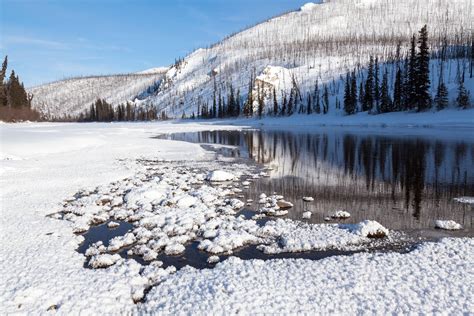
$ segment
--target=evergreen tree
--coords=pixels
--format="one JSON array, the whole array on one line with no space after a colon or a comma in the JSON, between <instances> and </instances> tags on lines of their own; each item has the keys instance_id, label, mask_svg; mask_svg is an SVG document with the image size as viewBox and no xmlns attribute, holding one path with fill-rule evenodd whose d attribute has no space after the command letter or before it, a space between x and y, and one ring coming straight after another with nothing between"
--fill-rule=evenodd
<instances>
[{"instance_id":1,"label":"evergreen tree","mask_svg":"<svg viewBox=\"0 0 474 316\"><path fill-rule=\"evenodd\" d=\"M325 83L323 91L323 97L322 95L323 101L323 114L327 114L329 111L329 93L327 85Z\"/></svg>"},{"instance_id":2,"label":"evergreen tree","mask_svg":"<svg viewBox=\"0 0 474 316\"><path fill-rule=\"evenodd\" d=\"M402 70L398 67L396 75L395 83L394 84L393 109L394 111L398 111L402 110L403 87L403 83Z\"/></svg>"},{"instance_id":3,"label":"evergreen tree","mask_svg":"<svg viewBox=\"0 0 474 316\"><path fill-rule=\"evenodd\" d=\"M437 90L436 95L434 101L437 111L441 110L445 108L449 105L448 92L447 88L442 79L441 77L437 88Z\"/></svg>"},{"instance_id":4,"label":"evergreen tree","mask_svg":"<svg viewBox=\"0 0 474 316\"><path fill-rule=\"evenodd\" d=\"M230 94L228 98L227 113L227 114L229 117L233 117L235 114L235 101L234 90L232 84L230 86Z\"/></svg>"},{"instance_id":5,"label":"evergreen tree","mask_svg":"<svg viewBox=\"0 0 474 316\"><path fill-rule=\"evenodd\" d=\"M261 120L263 114L264 104L264 95L263 84L260 88L260 84L257 89L258 89L258 116Z\"/></svg>"},{"instance_id":6,"label":"evergreen tree","mask_svg":"<svg viewBox=\"0 0 474 316\"><path fill-rule=\"evenodd\" d=\"M321 111L320 99L319 84L317 79L315 86L314 96L315 112L320 115Z\"/></svg>"},{"instance_id":7,"label":"evergreen tree","mask_svg":"<svg viewBox=\"0 0 474 316\"><path fill-rule=\"evenodd\" d=\"M351 75L351 105L353 109L354 113L357 112L357 100L358 102L357 93L357 84L355 70L354 70Z\"/></svg>"},{"instance_id":8,"label":"evergreen tree","mask_svg":"<svg viewBox=\"0 0 474 316\"><path fill-rule=\"evenodd\" d=\"M365 84L364 99L362 106L362 111L371 111L373 107L374 99L374 94L373 96L374 88L374 73L373 58L371 55L370 58L367 77Z\"/></svg>"},{"instance_id":9,"label":"evergreen tree","mask_svg":"<svg viewBox=\"0 0 474 316\"><path fill-rule=\"evenodd\" d=\"M429 68L430 56L428 44L428 37L427 24L419 31L419 38L418 42L419 46L418 52L416 60L416 68L417 72L416 81L416 103L419 112L427 109L431 106L431 97L429 91L430 87Z\"/></svg>"},{"instance_id":10,"label":"evergreen tree","mask_svg":"<svg viewBox=\"0 0 474 316\"><path fill-rule=\"evenodd\" d=\"M383 113L391 112L392 110L392 102L389 94L388 79L388 74L387 69L384 73L382 81L381 89L380 104L380 111Z\"/></svg>"},{"instance_id":11,"label":"evergreen tree","mask_svg":"<svg viewBox=\"0 0 474 316\"><path fill-rule=\"evenodd\" d=\"M278 102L276 94L276 90L274 86L273 88L273 115L276 116L278 115L279 105L278 107Z\"/></svg>"},{"instance_id":12,"label":"evergreen tree","mask_svg":"<svg viewBox=\"0 0 474 316\"><path fill-rule=\"evenodd\" d=\"M2 68L0 70L0 106L7 106L7 94L5 80L8 62L8 56L5 56L5 58L2 64Z\"/></svg>"},{"instance_id":13,"label":"evergreen tree","mask_svg":"<svg viewBox=\"0 0 474 316\"><path fill-rule=\"evenodd\" d=\"M241 102L240 89L238 89L235 101L235 116L238 117L240 116L241 106Z\"/></svg>"},{"instance_id":14,"label":"evergreen tree","mask_svg":"<svg viewBox=\"0 0 474 316\"><path fill-rule=\"evenodd\" d=\"M287 99L286 92L285 94L282 90L282 107L280 112L280 116L282 116L286 115L287 107Z\"/></svg>"},{"instance_id":15,"label":"evergreen tree","mask_svg":"<svg viewBox=\"0 0 474 316\"><path fill-rule=\"evenodd\" d=\"M456 99L457 104L460 108L465 109L467 109L470 105L470 98L469 93L466 89L464 85L464 74L459 82L458 91L458 95Z\"/></svg>"},{"instance_id":16,"label":"evergreen tree","mask_svg":"<svg viewBox=\"0 0 474 316\"><path fill-rule=\"evenodd\" d=\"M217 98L216 93L217 93L215 89L214 91L213 96L213 102L211 110L211 118L215 118L216 117L217 109L217 103L216 96Z\"/></svg>"},{"instance_id":17,"label":"evergreen tree","mask_svg":"<svg viewBox=\"0 0 474 316\"><path fill-rule=\"evenodd\" d=\"M294 97L294 89L292 88L290 92L290 94L287 106L287 115L289 116L293 114L293 108L295 100Z\"/></svg>"},{"instance_id":18,"label":"evergreen tree","mask_svg":"<svg viewBox=\"0 0 474 316\"><path fill-rule=\"evenodd\" d=\"M307 96L307 101L306 114L310 115L312 112L311 96L311 95L309 92Z\"/></svg>"},{"instance_id":19,"label":"evergreen tree","mask_svg":"<svg viewBox=\"0 0 474 316\"><path fill-rule=\"evenodd\" d=\"M248 92L247 99L244 106L243 113L245 116L250 117L253 115L253 92L252 94L253 88L253 78L251 75L248 90Z\"/></svg>"},{"instance_id":20,"label":"evergreen tree","mask_svg":"<svg viewBox=\"0 0 474 316\"><path fill-rule=\"evenodd\" d=\"M348 73L346 76L344 95L344 109L347 115L350 115L354 113L352 106L351 90L350 77Z\"/></svg>"},{"instance_id":21,"label":"evergreen tree","mask_svg":"<svg viewBox=\"0 0 474 316\"><path fill-rule=\"evenodd\" d=\"M416 44L416 38L413 34L411 42L410 55L408 63L408 78L406 82L406 86L405 91L407 97L406 104L406 109L413 109L417 104L417 67Z\"/></svg>"},{"instance_id":22,"label":"evergreen tree","mask_svg":"<svg viewBox=\"0 0 474 316\"><path fill-rule=\"evenodd\" d=\"M364 90L363 79L362 79L359 85L358 102L360 103L361 107L363 107L364 99Z\"/></svg>"},{"instance_id":23,"label":"evergreen tree","mask_svg":"<svg viewBox=\"0 0 474 316\"><path fill-rule=\"evenodd\" d=\"M374 79L374 97L376 109L378 112L380 109L380 87L379 72L379 68L378 57L376 57L375 60Z\"/></svg>"}]
</instances>

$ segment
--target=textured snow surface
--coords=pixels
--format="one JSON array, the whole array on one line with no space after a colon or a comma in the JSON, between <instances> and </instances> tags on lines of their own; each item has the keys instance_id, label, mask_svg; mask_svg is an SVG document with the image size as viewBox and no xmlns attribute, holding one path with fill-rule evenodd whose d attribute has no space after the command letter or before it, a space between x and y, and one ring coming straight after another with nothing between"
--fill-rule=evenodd
<instances>
[{"instance_id":1,"label":"textured snow surface","mask_svg":"<svg viewBox=\"0 0 474 316\"><path fill-rule=\"evenodd\" d=\"M436 220L435 223L435 227L440 229L451 230L460 230L463 228L461 224L454 222L456 221L450 220Z\"/></svg>"},{"instance_id":2,"label":"textured snow surface","mask_svg":"<svg viewBox=\"0 0 474 316\"><path fill-rule=\"evenodd\" d=\"M91 188L133 175L137 171L127 161L143 158L183 160L187 159L205 159L208 155L199 145L149 138L162 132L206 130L224 128L194 124L182 125L164 123L86 124L27 123L23 124L0 124L1 144L1 157L17 157L17 160L2 160L3 175L0 179L0 203L1 207L0 226L0 239L2 243L0 250L0 314L10 314L15 313L34 314L46 313L47 309L56 304L62 314L80 313L91 314L112 314L129 313L136 309L133 300L139 296L134 290L144 290L144 285L135 286L133 280L138 276L138 272L131 272L118 262L110 268L95 270L83 268L86 258L75 250L84 237L72 234L72 225L67 221L51 219L45 216L60 210L64 199L70 197L82 188ZM99 210L102 206L96 205L92 210Z\"/></svg>"},{"instance_id":3,"label":"textured snow surface","mask_svg":"<svg viewBox=\"0 0 474 316\"><path fill-rule=\"evenodd\" d=\"M219 313L236 314L274 313L369 314L407 313L436 314L469 314L474 312L474 239L445 239L438 243L426 243L408 254L388 253L371 254L363 253L347 256L336 256L317 261L294 259L265 261L255 260L244 261L237 258L232 258L219 264L213 269L207 270L183 269L150 291L145 303L139 307L147 312L178 313Z\"/></svg>"},{"instance_id":4,"label":"textured snow surface","mask_svg":"<svg viewBox=\"0 0 474 316\"><path fill-rule=\"evenodd\" d=\"M336 248L344 249L372 242L361 232L375 224L370 222L353 225L314 225L288 220L271 220L261 227L254 221L234 214L244 203L231 196L232 190L228 187L211 187L202 182L205 176L194 170L196 163L208 164L215 157L195 144L150 138L160 133L179 131L184 132L215 129L231 129L236 127L190 124L148 123L102 124L29 124L0 124L2 138L1 157L19 157L15 160L1 160L5 171L1 178L0 257L0 314L42 314L53 308L62 314L125 314L145 312L175 313L236 312L257 313L318 311L325 312L400 312L473 313L473 239L448 239L438 244L427 244L410 254L361 254L345 257L335 257L316 262L302 260L244 261L233 259L217 264L216 270L197 270L186 267L175 274L174 267L162 268L162 263L156 260L159 251L172 254L180 253L188 240L199 237L201 246L211 253L227 253L245 244L263 244L273 252ZM135 226L131 232L113 238L107 247L100 242L88 249L87 258L75 251L84 238L73 234L73 230L113 220L117 222L126 219L133 220ZM144 267L133 260L125 260L109 252L131 245L150 265ZM64 220L46 217L63 209L67 210ZM264 196L260 197L267 203L276 203L282 196ZM155 162L147 167L137 163L137 159ZM89 263L101 269L85 269L83 263ZM181 168L171 168L174 163L165 160L180 161ZM213 161L210 170L217 170ZM148 297L143 296L152 287ZM143 303L133 304L145 298Z\"/></svg>"},{"instance_id":5,"label":"textured snow surface","mask_svg":"<svg viewBox=\"0 0 474 316\"><path fill-rule=\"evenodd\" d=\"M226 181L230 181L234 179L236 177L232 173L221 170L216 170L209 173L206 178L209 181L219 182Z\"/></svg>"},{"instance_id":6,"label":"textured snow surface","mask_svg":"<svg viewBox=\"0 0 474 316\"><path fill-rule=\"evenodd\" d=\"M453 199L456 201L462 203L470 204L474 204L474 197L468 196L463 196L465 197L460 197Z\"/></svg>"}]
</instances>

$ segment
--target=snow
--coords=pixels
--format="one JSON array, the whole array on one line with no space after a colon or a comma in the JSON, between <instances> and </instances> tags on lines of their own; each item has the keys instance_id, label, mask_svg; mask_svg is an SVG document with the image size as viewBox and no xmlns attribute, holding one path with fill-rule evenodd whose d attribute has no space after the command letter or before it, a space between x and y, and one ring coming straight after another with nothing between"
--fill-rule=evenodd
<instances>
[{"instance_id":1,"label":"snow","mask_svg":"<svg viewBox=\"0 0 474 316\"><path fill-rule=\"evenodd\" d=\"M474 310L474 255L474 238L445 239L438 243L425 243L408 254L390 253L361 253L348 256L336 256L317 261L295 259L262 261L258 260L242 260L234 257L217 264L213 269L198 270L191 268L182 269L162 283L151 289L141 307L144 313L189 314L315 314L438 314L471 314Z\"/></svg>"},{"instance_id":2,"label":"snow","mask_svg":"<svg viewBox=\"0 0 474 316\"><path fill-rule=\"evenodd\" d=\"M453 199L456 201L460 203L473 204L474 204L474 197L470 196L463 196L465 197L460 197Z\"/></svg>"},{"instance_id":3,"label":"snow","mask_svg":"<svg viewBox=\"0 0 474 316\"><path fill-rule=\"evenodd\" d=\"M57 305L61 313L72 314L79 312L116 314L131 313L137 309L131 296L133 273L116 269L119 262L107 269L93 270L83 268L86 258L75 250L84 237L74 235L70 221L53 219L46 216L62 209L63 200L86 188L90 189L132 176L137 172L134 161L139 158L185 160L204 160L213 157L198 145L149 138L162 132L212 130L225 128L195 124L186 125L165 123L79 124L47 123L26 123L22 124L0 124L1 146L0 150L2 157L16 156L18 160L2 160L2 167L8 167L0 179L0 202L2 213L0 220L1 259L0 272L0 314L22 313L27 314L45 313L50 306ZM95 205L91 211L91 219L95 211L103 212L102 207L95 204L95 199L91 199L88 205ZM225 127L232 130L236 127Z\"/></svg>"},{"instance_id":4,"label":"snow","mask_svg":"<svg viewBox=\"0 0 474 316\"><path fill-rule=\"evenodd\" d=\"M461 224L454 222L456 221L450 220L436 220L435 223L435 227L440 229L449 230L460 230L463 228Z\"/></svg>"},{"instance_id":5,"label":"snow","mask_svg":"<svg viewBox=\"0 0 474 316\"><path fill-rule=\"evenodd\" d=\"M120 255L116 254L113 255L109 254L99 254L92 257L89 262L89 265L94 268L103 268L108 267L114 264L121 259Z\"/></svg>"},{"instance_id":6,"label":"snow","mask_svg":"<svg viewBox=\"0 0 474 316\"><path fill-rule=\"evenodd\" d=\"M220 182L227 181L231 181L235 179L235 175L231 173L221 170L216 170L211 172L207 175L206 180L213 182Z\"/></svg>"},{"instance_id":7,"label":"snow","mask_svg":"<svg viewBox=\"0 0 474 316\"><path fill-rule=\"evenodd\" d=\"M361 236L373 238L378 238L387 236L389 233L389 231L379 223L375 221L367 220L364 221L355 225L350 225L352 232Z\"/></svg>"},{"instance_id":8,"label":"snow","mask_svg":"<svg viewBox=\"0 0 474 316\"><path fill-rule=\"evenodd\" d=\"M244 203L234 196L235 184L212 184L202 181L209 170L228 172L235 178L256 174L252 167L230 162L224 164L214 160L214 155L195 144L150 138L160 133L240 128L205 124L177 124L160 123L84 124L1 124L2 156L15 156L21 159L1 161L8 168L1 180L0 203L2 207L0 238L3 242L0 250L2 287L0 291L0 313L39 314L52 308L63 314L87 313L126 314L154 313L245 312L289 313L318 311L335 313L368 311L383 313L472 311L472 275L474 242L469 238L444 240L438 243L426 244L407 254L387 253L338 256L318 261L282 259L268 261L229 259L217 264L213 270L197 270L187 267L177 272L174 267L163 268L158 256L162 253L171 255L182 254L190 242L198 242L199 248L211 254L231 254L242 246L254 245L266 253L335 249L345 250L362 249L375 241L368 237L387 231L375 222L367 221L357 224L311 224L296 220L272 218L261 227L255 220L236 215ZM85 237L73 234L73 228L130 220L133 229L108 241L95 243L82 255L75 250ZM261 207L280 213L277 202L285 199L282 195L261 195L264 203ZM129 253L143 257L150 265L144 266L131 259L124 259L114 252L126 248ZM383 240L389 244L397 235L391 232ZM218 258L209 255L209 262L217 262ZM99 269L84 269L84 263ZM336 303L333 297L345 297ZM46 216L58 212L57 216Z\"/></svg>"},{"instance_id":9,"label":"snow","mask_svg":"<svg viewBox=\"0 0 474 316\"><path fill-rule=\"evenodd\" d=\"M304 202L313 202L314 200L314 198L309 196L305 197L302 198Z\"/></svg>"},{"instance_id":10,"label":"snow","mask_svg":"<svg viewBox=\"0 0 474 316\"><path fill-rule=\"evenodd\" d=\"M318 4L312 2L308 2L310 3L307 3L302 6L301 6L300 10L304 12L309 11L310 11L316 8Z\"/></svg>"},{"instance_id":11,"label":"snow","mask_svg":"<svg viewBox=\"0 0 474 316\"><path fill-rule=\"evenodd\" d=\"M305 211L304 213L303 211L302 218L305 219L310 219L312 215L313 214L309 211Z\"/></svg>"},{"instance_id":12,"label":"snow","mask_svg":"<svg viewBox=\"0 0 474 316\"><path fill-rule=\"evenodd\" d=\"M349 212L342 210L338 210L332 214L331 215L332 218L339 219L345 219L350 217L351 216Z\"/></svg>"},{"instance_id":13,"label":"snow","mask_svg":"<svg viewBox=\"0 0 474 316\"><path fill-rule=\"evenodd\" d=\"M370 237L383 233L387 236L389 234L388 230L375 221L366 221L356 224L339 225L337 224L313 224L295 221L288 219L277 219L279 220L267 222L262 229L262 233L271 236L278 237L271 241L268 245L259 245L258 248L267 254L271 254L289 252L297 252L315 250L322 250L333 249L348 250L355 246L366 245L370 243Z\"/></svg>"}]
</instances>

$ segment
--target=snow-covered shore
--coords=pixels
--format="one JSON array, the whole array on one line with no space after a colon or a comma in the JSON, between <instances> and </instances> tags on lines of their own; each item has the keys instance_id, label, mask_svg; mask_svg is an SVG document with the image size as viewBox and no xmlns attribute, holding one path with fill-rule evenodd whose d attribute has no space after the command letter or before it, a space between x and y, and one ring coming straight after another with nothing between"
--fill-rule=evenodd
<instances>
[{"instance_id":1,"label":"snow-covered shore","mask_svg":"<svg viewBox=\"0 0 474 316\"><path fill-rule=\"evenodd\" d=\"M55 309L64 314L84 312L84 313L197 312L292 312L317 310L323 312L443 312L474 312L473 263L474 244L472 239L446 239L440 243L430 243L409 254L361 254L344 257L335 257L317 261L284 259L268 261L230 259L209 270L183 269L152 289L144 302L137 305L133 302L139 267L128 260L108 269L92 270L83 268L85 257L75 251L79 240L69 222L50 219L47 215L61 210L63 200L83 188L91 188L132 176L137 172L132 161L138 158L198 162L212 157L198 145L150 138L160 133L183 132L218 129L235 129L241 127L193 123L178 124L162 123L84 124L1 124L1 188L0 203L2 210L0 237L2 244L0 251L0 313L41 313ZM156 278L162 276L149 271ZM405 305L396 305L402 300Z\"/></svg>"}]
</instances>

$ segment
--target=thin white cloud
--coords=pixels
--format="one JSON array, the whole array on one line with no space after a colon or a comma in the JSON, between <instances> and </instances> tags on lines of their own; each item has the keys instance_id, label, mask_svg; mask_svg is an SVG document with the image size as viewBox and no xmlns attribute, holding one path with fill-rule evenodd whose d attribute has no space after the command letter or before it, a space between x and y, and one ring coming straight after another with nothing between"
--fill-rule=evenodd
<instances>
[{"instance_id":1,"label":"thin white cloud","mask_svg":"<svg viewBox=\"0 0 474 316\"><path fill-rule=\"evenodd\" d=\"M24 36L7 36L6 35L5 40L6 45L13 44L24 44L29 45L40 46L52 49L69 49L69 45L66 44L61 42L30 37Z\"/></svg>"}]
</instances>

